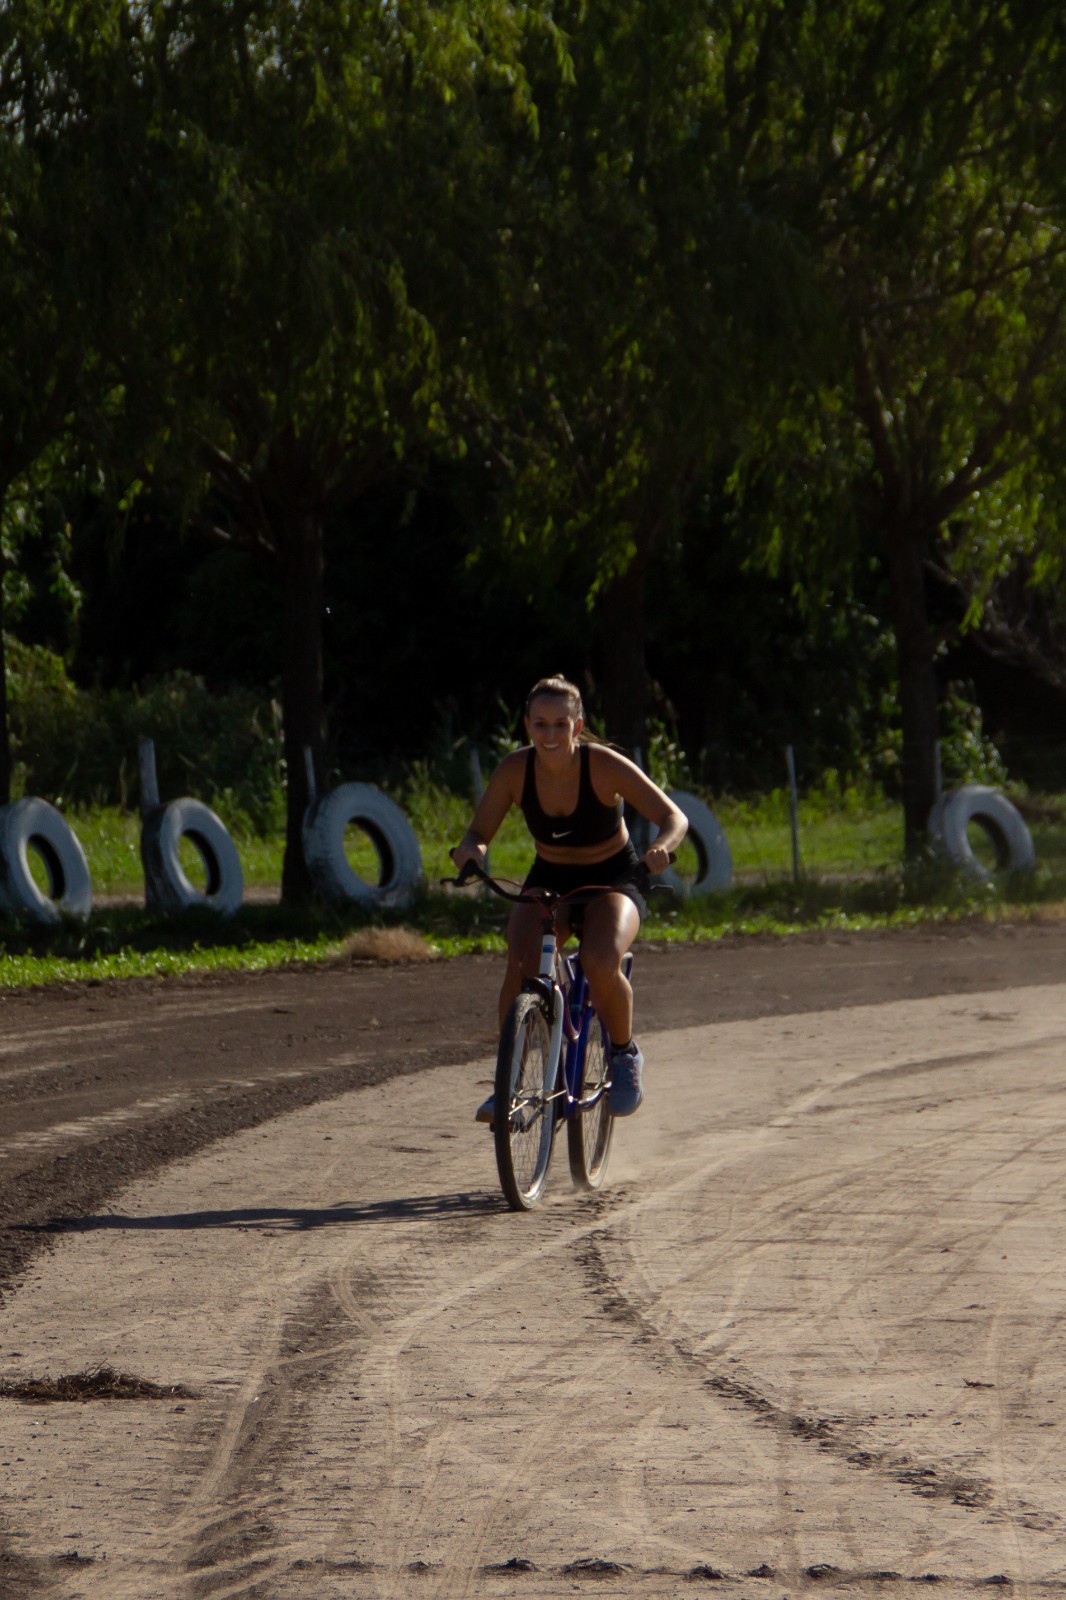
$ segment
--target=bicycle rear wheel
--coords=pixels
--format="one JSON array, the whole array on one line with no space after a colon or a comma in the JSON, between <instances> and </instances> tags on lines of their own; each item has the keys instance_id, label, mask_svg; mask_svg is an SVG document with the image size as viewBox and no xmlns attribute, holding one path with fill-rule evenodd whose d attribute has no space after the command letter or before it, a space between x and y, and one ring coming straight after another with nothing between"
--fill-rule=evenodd
<instances>
[{"instance_id":1,"label":"bicycle rear wheel","mask_svg":"<svg viewBox=\"0 0 1066 1600\"><path fill-rule=\"evenodd\" d=\"M496 1068L494 1098L494 1142L499 1177L505 1198L513 1210L530 1210L537 1204L543 1191L552 1152L556 1118L556 1103L549 1098L554 1087L557 1063L552 1060L550 1014L540 995L521 993L511 1005L502 1030Z\"/></svg>"},{"instance_id":2,"label":"bicycle rear wheel","mask_svg":"<svg viewBox=\"0 0 1066 1600\"><path fill-rule=\"evenodd\" d=\"M590 1109L578 1112L567 1120L568 1155L572 1179L576 1187L591 1190L597 1189L602 1183L606 1170L614 1123L609 1107L606 1085L609 1079L609 1062L602 1027L594 1015L591 1022L584 1058L579 1095L583 1100L600 1091L599 1097Z\"/></svg>"}]
</instances>

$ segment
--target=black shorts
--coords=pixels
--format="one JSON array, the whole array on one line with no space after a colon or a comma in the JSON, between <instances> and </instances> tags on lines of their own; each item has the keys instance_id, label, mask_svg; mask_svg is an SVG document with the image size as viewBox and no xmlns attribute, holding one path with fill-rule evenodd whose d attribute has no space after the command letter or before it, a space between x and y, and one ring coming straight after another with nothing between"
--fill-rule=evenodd
<instances>
[{"instance_id":1,"label":"black shorts","mask_svg":"<svg viewBox=\"0 0 1066 1600\"><path fill-rule=\"evenodd\" d=\"M602 861L592 864L560 864L548 862L537 855L522 887L547 889L563 894L592 885L609 887L624 895L634 903L643 922L647 909L645 894L646 872L631 841L627 841L621 850ZM580 933L585 904L579 902L568 909L570 926L576 936Z\"/></svg>"}]
</instances>

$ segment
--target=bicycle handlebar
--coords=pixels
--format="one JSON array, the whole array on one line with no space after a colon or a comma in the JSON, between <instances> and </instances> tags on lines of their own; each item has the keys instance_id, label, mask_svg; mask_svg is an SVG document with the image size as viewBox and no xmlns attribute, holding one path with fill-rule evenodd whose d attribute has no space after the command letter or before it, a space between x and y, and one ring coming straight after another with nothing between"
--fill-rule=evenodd
<instances>
[{"instance_id":1,"label":"bicycle handlebar","mask_svg":"<svg viewBox=\"0 0 1066 1600\"><path fill-rule=\"evenodd\" d=\"M455 877L446 877L439 880L442 885L467 886L473 879L480 879L501 898L517 901L533 898L525 893L513 894L506 890L488 873L474 861L468 860Z\"/></svg>"},{"instance_id":2,"label":"bicycle handlebar","mask_svg":"<svg viewBox=\"0 0 1066 1600\"><path fill-rule=\"evenodd\" d=\"M530 892L523 889L518 893L512 893L502 888L498 881L472 860L468 860L456 877L440 879L442 885L450 884L459 887L467 886L473 879L480 879L500 898L519 903L523 902L553 905L581 894L603 893L610 892L613 886L609 884L591 884L563 893L546 889ZM648 868L641 861L637 866L642 888L649 892L669 886L654 883ZM669 852L669 862L676 862L676 853Z\"/></svg>"}]
</instances>

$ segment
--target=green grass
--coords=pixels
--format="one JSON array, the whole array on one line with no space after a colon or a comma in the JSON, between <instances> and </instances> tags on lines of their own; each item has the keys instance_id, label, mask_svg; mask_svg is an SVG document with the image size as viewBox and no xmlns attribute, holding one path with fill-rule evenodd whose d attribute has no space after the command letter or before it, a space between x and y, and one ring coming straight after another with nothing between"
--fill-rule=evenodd
<instances>
[{"instance_id":1,"label":"green grass","mask_svg":"<svg viewBox=\"0 0 1066 1600\"><path fill-rule=\"evenodd\" d=\"M160 977L186 971L260 970L292 962L322 962L350 950L359 933L405 926L419 937L410 950L443 955L503 948L506 907L481 892L443 892L438 881L454 872L448 854L469 821L470 802L416 773L405 791L395 794L420 840L427 890L406 915L293 911L278 905L283 838L235 831L249 897L237 917L223 920L203 911L169 922L144 912L137 816L107 809L67 814L89 859L97 908L87 923L37 929L10 922L0 926L0 987L136 976ZM830 783L800 804L800 876L794 878L787 793L779 792L753 800L720 799L712 807L726 832L734 864L734 886L726 893L678 904L656 896L644 938L707 942L730 934L783 934L807 929L905 926L956 919L1050 916L1066 901L1066 821L1055 797L1027 806L1038 857L1038 870L1023 881L978 886L929 861L903 871L900 861L902 826L900 810L877 795L839 790ZM490 862L496 875L521 879L532 853L521 818L512 815L493 844ZM378 858L365 834L349 829L349 856L357 871L373 881ZM191 845L184 866L195 883L202 867ZM678 865L683 875L695 870L695 852L684 847ZM974 836L980 854L989 850L978 829Z\"/></svg>"},{"instance_id":2,"label":"green grass","mask_svg":"<svg viewBox=\"0 0 1066 1600\"><path fill-rule=\"evenodd\" d=\"M290 963L319 962L339 955L366 919L337 915L322 909L293 911L279 906L246 904L235 917L222 919L210 911L194 910L177 920L151 916L135 906L112 906L96 912L84 923L69 918L51 928L6 924L0 944L0 987L125 977L160 977L191 971L262 970Z\"/></svg>"},{"instance_id":3,"label":"green grass","mask_svg":"<svg viewBox=\"0 0 1066 1600\"><path fill-rule=\"evenodd\" d=\"M804 872L857 875L890 870L898 863L903 832L900 809L874 796L862 797L850 792L836 802L819 795L803 800L800 810L801 865ZM728 838L736 876L743 881L780 879L792 875L791 834L787 792L778 791L754 801L719 800L712 807ZM94 809L67 814L89 860L96 895L140 896L144 892L139 853L139 820L134 814ZM448 852L463 834L470 817L470 800L424 779L396 796L419 839L428 884L433 886L454 871ZM277 889L280 879L283 839L280 834L264 837L248 831L234 833L247 887L259 890ZM522 880L531 860L531 845L521 817L512 811L491 847L491 869L499 876ZM363 876L373 876L377 858L364 833L349 829L350 859ZM695 868L695 853L684 846L678 870L691 873ZM185 867L192 877L198 868L191 846ZM1062 829L1060 853L1066 863L1066 828Z\"/></svg>"},{"instance_id":4,"label":"green grass","mask_svg":"<svg viewBox=\"0 0 1066 1600\"><path fill-rule=\"evenodd\" d=\"M799 805L798 841L801 872L854 876L891 870L898 865L902 847L902 809L878 795L848 790L843 794L815 794L804 798ZM787 791L779 790L754 800L721 800L712 808L726 833L736 876L743 880L792 877L793 867L791 816Z\"/></svg>"},{"instance_id":5,"label":"green grass","mask_svg":"<svg viewBox=\"0 0 1066 1600\"><path fill-rule=\"evenodd\" d=\"M65 813L87 856L93 881L94 896L143 897L144 884L139 851L140 819L137 814L111 808L74 809ZM262 889L277 887L279 881L284 837L280 834L263 837L247 829L233 832L240 855L245 886ZM181 863L194 884L201 869L196 851L190 845Z\"/></svg>"}]
</instances>

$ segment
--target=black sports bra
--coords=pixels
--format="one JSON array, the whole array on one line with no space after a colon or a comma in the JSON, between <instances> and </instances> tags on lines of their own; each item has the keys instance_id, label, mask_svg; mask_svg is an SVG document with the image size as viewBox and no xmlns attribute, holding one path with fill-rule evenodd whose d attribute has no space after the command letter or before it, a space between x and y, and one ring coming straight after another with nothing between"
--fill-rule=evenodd
<instances>
[{"instance_id":1,"label":"black sports bra","mask_svg":"<svg viewBox=\"0 0 1066 1600\"><path fill-rule=\"evenodd\" d=\"M620 800L615 806L607 806L596 797L591 781L588 743L579 745L580 768L578 801L575 809L567 815L551 815L544 811L538 798L535 777L535 754L532 748L528 750L522 794L520 805L530 832L536 842L565 848L587 846L607 842L617 831L622 821L623 807Z\"/></svg>"}]
</instances>

